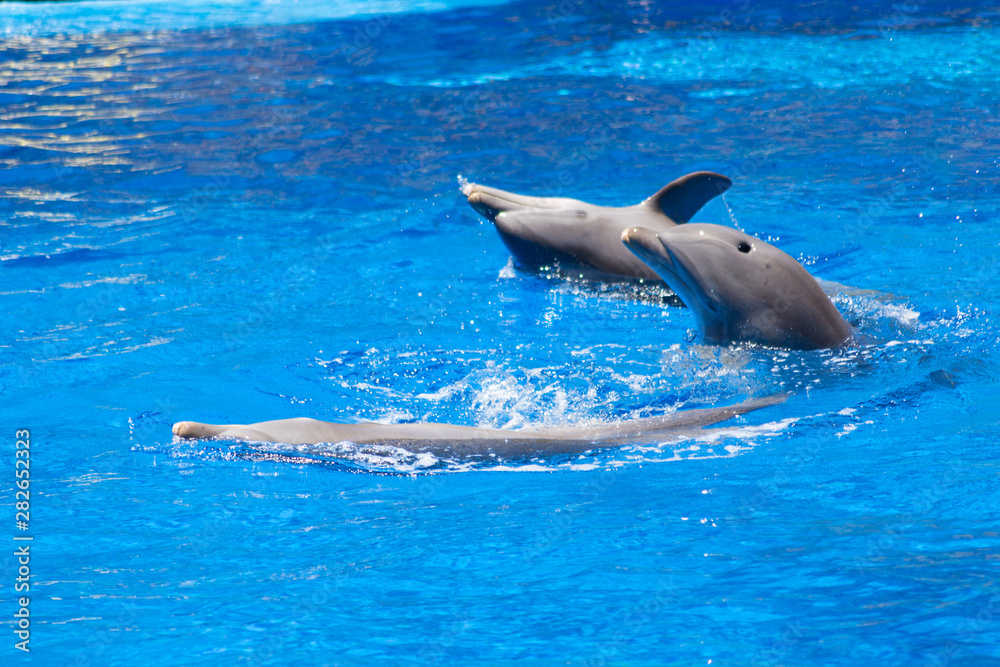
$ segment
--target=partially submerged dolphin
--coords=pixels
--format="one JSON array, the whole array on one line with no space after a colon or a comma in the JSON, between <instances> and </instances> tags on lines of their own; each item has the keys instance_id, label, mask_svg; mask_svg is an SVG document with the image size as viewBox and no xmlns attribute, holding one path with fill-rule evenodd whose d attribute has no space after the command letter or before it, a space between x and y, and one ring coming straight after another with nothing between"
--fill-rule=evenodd
<instances>
[{"instance_id":1,"label":"partially submerged dolphin","mask_svg":"<svg viewBox=\"0 0 1000 667\"><path fill-rule=\"evenodd\" d=\"M685 410L663 416L596 425L507 430L429 423L384 424L373 423L343 424L302 418L262 422L248 425L215 425L184 421L173 424L173 435L183 438L212 438L285 443L291 445L350 442L360 445L389 445L415 453L427 452L444 457L474 457L492 454L507 458L569 454L630 444L653 444L697 435L703 427L784 401L787 396L782 394L748 401L732 406Z\"/></svg>"},{"instance_id":2,"label":"partially submerged dolphin","mask_svg":"<svg viewBox=\"0 0 1000 667\"><path fill-rule=\"evenodd\" d=\"M712 224L689 224L662 231L634 227L625 231L621 238L627 248L655 270L693 313L701 336L709 343L741 341L798 349L828 348L843 344L851 335L851 329L815 279L792 257L772 245L734 229Z\"/></svg>"},{"instance_id":3,"label":"partially submerged dolphin","mask_svg":"<svg viewBox=\"0 0 1000 667\"><path fill-rule=\"evenodd\" d=\"M732 184L731 179L716 173L703 171L689 174L675 180L641 203L626 207L603 207L573 199L524 196L472 183L463 184L462 189L472 207L492 222L517 263L532 268L550 267L556 264L566 267L582 266L617 276L660 282L655 272L624 248L620 240L622 233L629 228L638 226L661 232L687 222L712 198L726 191Z\"/></svg>"}]
</instances>

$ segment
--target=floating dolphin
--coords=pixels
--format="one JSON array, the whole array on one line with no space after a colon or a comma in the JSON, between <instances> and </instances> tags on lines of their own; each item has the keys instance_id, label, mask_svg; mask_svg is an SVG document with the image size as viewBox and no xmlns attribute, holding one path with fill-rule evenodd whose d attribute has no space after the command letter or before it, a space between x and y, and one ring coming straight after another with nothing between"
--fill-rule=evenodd
<instances>
[{"instance_id":1,"label":"floating dolphin","mask_svg":"<svg viewBox=\"0 0 1000 667\"><path fill-rule=\"evenodd\" d=\"M212 438L285 443L291 445L330 443L349 441L359 445L389 445L415 453L427 452L444 457L473 457L491 454L507 458L570 454L630 444L653 444L697 435L703 427L784 401L787 396L782 394L748 401L732 406L685 410L663 416L596 425L507 430L429 423L384 424L373 423L341 424L302 418L262 422L248 425L214 425L185 421L173 424L172 433L180 438Z\"/></svg>"},{"instance_id":2,"label":"floating dolphin","mask_svg":"<svg viewBox=\"0 0 1000 667\"><path fill-rule=\"evenodd\" d=\"M674 181L641 203L619 208L598 206L573 199L524 196L468 182L461 188L472 207L493 223L517 263L534 269L555 265L590 268L607 274L660 282L656 273L624 248L620 236L628 228L639 226L661 232L686 222L712 198L726 191L732 184L731 180L719 174L704 171L689 174Z\"/></svg>"},{"instance_id":3,"label":"floating dolphin","mask_svg":"<svg viewBox=\"0 0 1000 667\"><path fill-rule=\"evenodd\" d=\"M736 341L757 342L765 345L800 349L828 348L843 344L851 335L851 329L816 281L797 261L776 247L734 229L712 224L689 224L662 231L638 228L627 229L621 237L626 247L655 270L693 313L701 336L708 342L721 344Z\"/></svg>"}]
</instances>

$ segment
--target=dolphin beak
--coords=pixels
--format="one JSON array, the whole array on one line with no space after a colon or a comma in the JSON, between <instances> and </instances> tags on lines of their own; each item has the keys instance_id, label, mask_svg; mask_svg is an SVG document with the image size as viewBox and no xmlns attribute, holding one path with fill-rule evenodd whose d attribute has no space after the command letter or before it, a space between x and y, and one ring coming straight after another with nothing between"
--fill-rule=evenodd
<instances>
[{"instance_id":1,"label":"dolphin beak","mask_svg":"<svg viewBox=\"0 0 1000 667\"><path fill-rule=\"evenodd\" d=\"M495 222L497 215L506 210L502 205L502 200L485 191L485 188L479 189L483 186L478 186L474 184L470 184L463 188L463 193L467 196L469 204L479 213L489 220Z\"/></svg>"},{"instance_id":2,"label":"dolphin beak","mask_svg":"<svg viewBox=\"0 0 1000 667\"><path fill-rule=\"evenodd\" d=\"M672 247L669 240L665 240L656 232L643 228L631 228L624 231L621 238L626 247L657 273L687 306L696 314L706 311L713 313L717 312L717 306L712 298L691 274L693 265L689 256L680 248ZM670 230L663 234L670 237Z\"/></svg>"},{"instance_id":3,"label":"dolphin beak","mask_svg":"<svg viewBox=\"0 0 1000 667\"><path fill-rule=\"evenodd\" d=\"M488 220L495 222L497 215L503 212L531 207L533 198L507 192L496 188L470 183L462 187L462 192L468 199L470 205Z\"/></svg>"},{"instance_id":4,"label":"dolphin beak","mask_svg":"<svg viewBox=\"0 0 1000 667\"><path fill-rule=\"evenodd\" d=\"M656 233L649 229L633 227L623 231L621 238L626 247L655 270L662 265L671 270L671 274L676 265L674 259L667 248Z\"/></svg>"},{"instance_id":5,"label":"dolphin beak","mask_svg":"<svg viewBox=\"0 0 1000 667\"><path fill-rule=\"evenodd\" d=\"M492 222L496 222L496 217L501 213L529 209L565 209L567 200L521 195L491 187L472 183L465 183L461 189L472 207Z\"/></svg>"}]
</instances>

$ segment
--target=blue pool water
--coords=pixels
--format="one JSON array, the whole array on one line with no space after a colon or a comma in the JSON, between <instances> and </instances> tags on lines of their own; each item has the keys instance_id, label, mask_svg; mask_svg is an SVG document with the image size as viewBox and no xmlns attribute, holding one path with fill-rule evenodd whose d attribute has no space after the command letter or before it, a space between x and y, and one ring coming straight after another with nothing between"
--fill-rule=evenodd
<instances>
[{"instance_id":1,"label":"blue pool water","mask_svg":"<svg viewBox=\"0 0 1000 667\"><path fill-rule=\"evenodd\" d=\"M9 546L0 555L4 664L151 665L277 664L1000 665L999 359L1000 13L974 4L879 2L848 10L826 1L795 10L773 0L699 3L552 3L367 4L228 2L35 4L0 5L0 295L3 305L0 380L7 472L1 475ZM724 172L735 184L695 219L738 226L785 249L823 280L860 336L848 349L802 352L700 343L690 314L655 290L588 284L518 272L492 228L477 217L458 191L458 176L518 192L570 196L612 206L636 203L683 173L701 169ZM229 423L302 416L331 420L436 421L509 428L618 420L737 401L789 390L789 401L733 421L725 432L659 447L475 464L339 445L321 451L234 443L172 441L169 426L180 419ZM30 655L15 649L15 536L30 535ZM15 529L15 429L31 430L30 530Z\"/></svg>"}]
</instances>

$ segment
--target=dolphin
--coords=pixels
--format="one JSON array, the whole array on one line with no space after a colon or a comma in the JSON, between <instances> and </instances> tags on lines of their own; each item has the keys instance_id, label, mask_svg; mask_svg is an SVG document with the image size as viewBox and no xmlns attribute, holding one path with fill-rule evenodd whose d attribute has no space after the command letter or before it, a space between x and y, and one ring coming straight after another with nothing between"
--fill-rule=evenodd
<instances>
[{"instance_id":1,"label":"dolphin","mask_svg":"<svg viewBox=\"0 0 1000 667\"><path fill-rule=\"evenodd\" d=\"M619 237L626 229L638 226L661 232L687 222L712 198L726 191L733 184L730 179L717 173L702 171L688 174L672 182L639 204L619 208L598 206L574 199L525 196L473 183L462 184L462 190L472 207L492 222L517 263L532 269L554 266L583 267L591 274L595 268L599 277L633 278L661 282L657 274L623 247Z\"/></svg>"},{"instance_id":2,"label":"dolphin","mask_svg":"<svg viewBox=\"0 0 1000 667\"><path fill-rule=\"evenodd\" d=\"M835 347L851 338L852 330L814 278L795 260L780 249L737 230L715 224L689 224L662 231L639 228L626 229L621 236L624 246L655 270L693 313L701 336L708 342L718 344L743 341L804 350Z\"/></svg>"},{"instance_id":3,"label":"dolphin","mask_svg":"<svg viewBox=\"0 0 1000 667\"><path fill-rule=\"evenodd\" d=\"M333 423L307 418L295 418L244 425L214 425L188 421L176 422L172 429L173 435L186 439L213 438L262 442L277 442L293 445L350 442L360 445L385 445L397 447L413 453L431 453L437 456L472 458L490 455L513 458L579 453L629 444L653 444L695 436L706 432L703 427L746 413L783 402L788 395L777 395L749 400L731 406L684 410L662 416L585 426L572 426L507 430L434 423L383 424L367 422L353 424Z\"/></svg>"}]
</instances>

